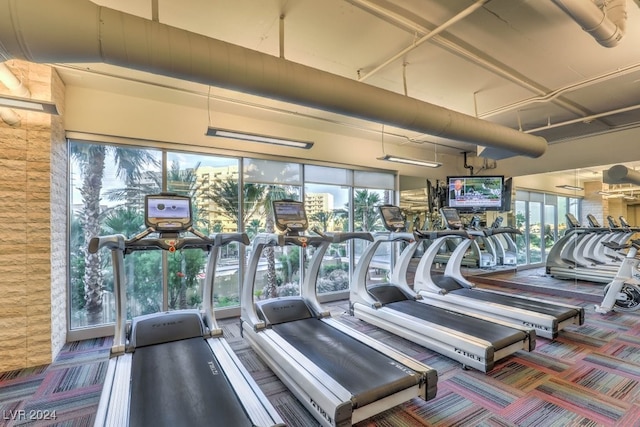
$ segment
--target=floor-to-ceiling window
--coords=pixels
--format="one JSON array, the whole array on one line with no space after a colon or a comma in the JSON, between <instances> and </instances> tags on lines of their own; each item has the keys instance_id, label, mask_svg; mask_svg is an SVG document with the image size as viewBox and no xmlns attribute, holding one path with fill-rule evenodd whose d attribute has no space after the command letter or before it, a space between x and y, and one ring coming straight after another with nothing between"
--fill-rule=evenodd
<instances>
[{"instance_id":1,"label":"floor-to-ceiling window","mask_svg":"<svg viewBox=\"0 0 640 427\"><path fill-rule=\"evenodd\" d=\"M205 234L244 231L251 238L260 232L274 232L270 200L286 198L305 201L311 225L321 231L381 230L376 205L394 201L395 174L250 158L246 158L77 141L70 141L70 236L69 330L77 330L110 324L114 319L114 303L111 258L105 248L97 255L87 253L88 240L94 236L117 233L130 237L144 230L144 195L165 191L191 196L193 205L194 227ZM127 287L127 316L131 317L157 311L200 307L207 253L199 250L184 250L171 253L160 251L140 251L125 256ZM298 294L306 257L298 247L284 247L264 252L255 291L258 298ZM221 248L215 284L214 303L216 308L237 309L243 268L251 248L233 243ZM357 257L353 242L332 246L325 256L318 286L319 293L328 295L348 289L350 272Z\"/></svg>"},{"instance_id":2,"label":"floor-to-ceiling window","mask_svg":"<svg viewBox=\"0 0 640 427\"><path fill-rule=\"evenodd\" d=\"M276 231L272 211L272 201L282 199L301 200L302 190L302 165L297 163L255 159L243 159L243 186L244 228L251 239L256 233L265 232L272 233ZM294 246L266 247L262 252L256 276L255 290L259 298L271 298L281 296L299 295L300 289L300 262L301 248Z\"/></svg>"},{"instance_id":3,"label":"floor-to-ceiling window","mask_svg":"<svg viewBox=\"0 0 640 427\"><path fill-rule=\"evenodd\" d=\"M353 170L313 165L305 165L304 171L305 187L305 202L310 228L315 229L322 233L327 232L343 232L350 231L351 223L351 199L353 179ZM324 254L318 278L317 291L319 295L343 292L349 290L352 246L350 240L339 243L332 243Z\"/></svg>"},{"instance_id":4,"label":"floor-to-ceiling window","mask_svg":"<svg viewBox=\"0 0 640 427\"><path fill-rule=\"evenodd\" d=\"M516 227L522 232L516 238L518 265L525 265L538 266L543 264L550 249L566 229L565 213L569 212L577 214L580 206L580 199L576 198L535 192L518 190L516 193L515 214Z\"/></svg>"}]
</instances>

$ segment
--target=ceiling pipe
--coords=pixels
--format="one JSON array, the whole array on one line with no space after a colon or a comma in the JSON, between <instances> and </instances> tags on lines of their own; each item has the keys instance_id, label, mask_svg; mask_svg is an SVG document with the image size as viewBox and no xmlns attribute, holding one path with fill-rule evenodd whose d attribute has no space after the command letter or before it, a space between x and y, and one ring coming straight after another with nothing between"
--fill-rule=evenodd
<instances>
[{"instance_id":1,"label":"ceiling pipe","mask_svg":"<svg viewBox=\"0 0 640 427\"><path fill-rule=\"evenodd\" d=\"M30 98L31 94L29 90L15 75L7 66L4 62L0 62L0 82L9 89L11 94L17 96L25 98ZM4 107L0 107L0 119L10 126L17 127L21 125L21 117L17 112L10 108Z\"/></svg>"},{"instance_id":2,"label":"ceiling pipe","mask_svg":"<svg viewBox=\"0 0 640 427\"><path fill-rule=\"evenodd\" d=\"M598 43L605 47L612 47L617 46L625 33L627 16L626 11L626 0L609 0L605 2L602 9L590 0L552 0L559 7L581 26L583 30L592 35Z\"/></svg>"},{"instance_id":3,"label":"ceiling pipe","mask_svg":"<svg viewBox=\"0 0 640 427\"><path fill-rule=\"evenodd\" d=\"M629 183L631 184L640 185L640 173L631 169L630 169L623 165L616 165L603 172L603 173L607 179L604 179L605 182L611 184Z\"/></svg>"},{"instance_id":4,"label":"ceiling pipe","mask_svg":"<svg viewBox=\"0 0 640 427\"><path fill-rule=\"evenodd\" d=\"M87 0L0 0L0 60L15 58L42 63L68 62L73 63L101 62L252 94L385 124L445 138L492 147L511 154L538 157L544 154L548 144L544 138L528 134L393 92L276 57L115 10L99 6Z\"/></svg>"},{"instance_id":5,"label":"ceiling pipe","mask_svg":"<svg viewBox=\"0 0 640 427\"><path fill-rule=\"evenodd\" d=\"M12 109L5 107L0 107L0 118L8 125L12 127L18 127L21 123L21 116L17 112Z\"/></svg>"}]
</instances>

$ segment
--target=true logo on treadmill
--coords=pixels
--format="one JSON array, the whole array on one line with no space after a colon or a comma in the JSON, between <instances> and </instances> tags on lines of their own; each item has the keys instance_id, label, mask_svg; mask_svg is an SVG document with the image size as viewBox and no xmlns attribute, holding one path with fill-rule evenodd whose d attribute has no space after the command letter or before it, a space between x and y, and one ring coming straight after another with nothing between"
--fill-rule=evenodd
<instances>
[{"instance_id":1,"label":"true logo on treadmill","mask_svg":"<svg viewBox=\"0 0 640 427\"><path fill-rule=\"evenodd\" d=\"M453 350L458 354L462 355L468 358L478 361L482 361L482 358L479 356L460 349L456 348Z\"/></svg>"},{"instance_id":2,"label":"true logo on treadmill","mask_svg":"<svg viewBox=\"0 0 640 427\"><path fill-rule=\"evenodd\" d=\"M412 375L416 373L410 369L409 368L394 361L392 361L389 363L407 374Z\"/></svg>"},{"instance_id":3,"label":"true logo on treadmill","mask_svg":"<svg viewBox=\"0 0 640 427\"><path fill-rule=\"evenodd\" d=\"M310 397L310 402L313 408L326 420L331 424L333 424L333 420L326 411L322 408L311 398Z\"/></svg>"},{"instance_id":4,"label":"true logo on treadmill","mask_svg":"<svg viewBox=\"0 0 640 427\"><path fill-rule=\"evenodd\" d=\"M546 331L550 330L550 328L544 326L529 322L523 322L523 324L524 326Z\"/></svg>"},{"instance_id":5,"label":"true logo on treadmill","mask_svg":"<svg viewBox=\"0 0 640 427\"><path fill-rule=\"evenodd\" d=\"M214 361L209 361L208 364L211 371L214 376L218 375L219 372L217 368L213 362Z\"/></svg>"}]
</instances>

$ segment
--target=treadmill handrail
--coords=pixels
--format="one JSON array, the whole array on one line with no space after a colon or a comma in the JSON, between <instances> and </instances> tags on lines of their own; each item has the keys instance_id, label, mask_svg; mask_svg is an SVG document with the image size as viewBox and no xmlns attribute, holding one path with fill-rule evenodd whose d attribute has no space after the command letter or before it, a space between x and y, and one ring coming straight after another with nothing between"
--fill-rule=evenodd
<instances>
[{"instance_id":1,"label":"treadmill handrail","mask_svg":"<svg viewBox=\"0 0 640 427\"><path fill-rule=\"evenodd\" d=\"M330 243L341 243L348 240L355 239L360 239L370 241L375 240L370 232L360 231L354 232L325 232L324 234L332 239Z\"/></svg>"},{"instance_id":2,"label":"treadmill handrail","mask_svg":"<svg viewBox=\"0 0 640 427\"><path fill-rule=\"evenodd\" d=\"M450 229L438 230L418 230L414 230L414 235L416 239L421 239L434 240L440 237L449 236L463 237L468 238L470 234L465 230L454 230Z\"/></svg>"},{"instance_id":3,"label":"treadmill handrail","mask_svg":"<svg viewBox=\"0 0 640 427\"><path fill-rule=\"evenodd\" d=\"M498 228L488 228L484 230L486 235L488 236L500 234L516 234L521 235L523 234L521 230L515 228L509 227L502 227Z\"/></svg>"},{"instance_id":4,"label":"treadmill handrail","mask_svg":"<svg viewBox=\"0 0 640 427\"><path fill-rule=\"evenodd\" d=\"M129 253L133 251L154 249L167 250L176 249L174 250L198 248L209 251L211 246L223 246L233 242L238 242L248 245L249 241L248 236L244 233L218 233L207 237L198 232L195 237L184 237L166 238L162 237L154 238L145 237L141 238L137 238L138 236L128 240L121 234L94 237L90 240L88 249L90 253L96 253L101 247L106 247L112 250L123 250Z\"/></svg>"}]
</instances>

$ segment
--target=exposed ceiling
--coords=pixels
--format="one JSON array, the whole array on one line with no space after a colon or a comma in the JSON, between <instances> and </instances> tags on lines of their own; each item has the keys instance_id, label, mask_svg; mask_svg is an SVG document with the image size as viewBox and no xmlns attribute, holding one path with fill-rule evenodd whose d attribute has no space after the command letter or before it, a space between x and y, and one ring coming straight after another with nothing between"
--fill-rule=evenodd
<instances>
[{"instance_id":1,"label":"exposed ceiling","mask_svg":"<svg viewBox=\"0 0 640 427\"><path fill-rule=\"evenodd\" d=\"M632 0L626 2L625 33L616 47L603 47L552 0L217 0L93 0L97 4L275 56L281 55L291 61L379 87L546 138L549 144L558 144L588 135L640 126L640 7ZM143 82L202 95L210 90L207 86L102 64L56 64L65 83L73 85L99 85L112 90L121 90L128 81ZM354 121L327 112L301 109L291 105L249 95L224 92L228 107L234 100L294 115L306 114L318 118L318 126L328 123ZM404 136L408 142L455 154L465 151L476 152L476 145L390 127L387 132ZM356 121L355 125L380 129L377 125ZM599 5L605 0L593 0Z\"/></svg>"}]
</instances>

